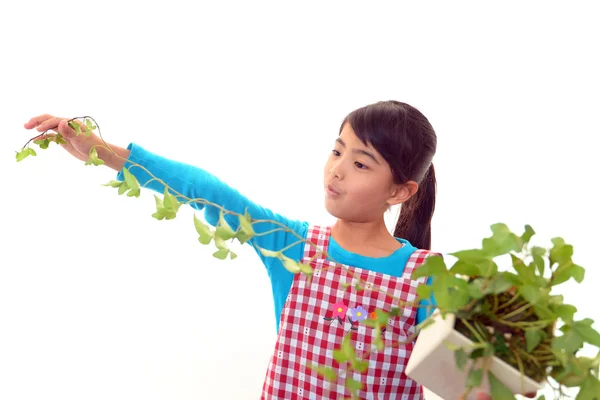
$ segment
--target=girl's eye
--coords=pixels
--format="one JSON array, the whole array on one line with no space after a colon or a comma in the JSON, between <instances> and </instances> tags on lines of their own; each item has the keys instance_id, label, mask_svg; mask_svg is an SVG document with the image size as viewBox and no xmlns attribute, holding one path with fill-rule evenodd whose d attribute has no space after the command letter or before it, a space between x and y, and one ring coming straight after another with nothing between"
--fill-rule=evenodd
<instances>
[{"instance_id":1,"label":"girl's eye","mask_svg":"<svg viewBox=\"0 0 600 400\"><path fill-rule=\"evenodd\" d=\"M355 165L360 169L367 169L368 167L363 164L359 162L355 162Z\"/></svg>"},{"instance_id":2,"label":"girl's eye","mask_svg":"<svg viewBox=\"0 0 600 400\"><path fill-rule=\"evenodd\" d=\"M338 156L340 155L339 151L338 151L334 149L333 151L332 149L332 152L334 156Z\"/></svg>"}]
</instances>

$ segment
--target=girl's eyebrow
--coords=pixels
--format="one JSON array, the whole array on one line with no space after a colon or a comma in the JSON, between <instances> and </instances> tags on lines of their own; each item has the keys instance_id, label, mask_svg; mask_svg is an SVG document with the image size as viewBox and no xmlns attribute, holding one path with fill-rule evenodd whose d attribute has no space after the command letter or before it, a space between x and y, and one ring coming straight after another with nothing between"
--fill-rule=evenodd
<instances>
[{"instance_id":1,"label":"girl's eyebrow","mask_svg":"<svg viewBox=\"0 0 600 400\"><path fill-rule=\"evenodd\" d=\"M353 154L354 153L363 154L367 156L373 160L373 161L379 165L380 165L379 161L376 158L372 153L366 150L360 149L352 149ZM338 137L336 140L342 147L346 148L346 144L345 143L342 139Z\"/></svg>"}]
</instances>

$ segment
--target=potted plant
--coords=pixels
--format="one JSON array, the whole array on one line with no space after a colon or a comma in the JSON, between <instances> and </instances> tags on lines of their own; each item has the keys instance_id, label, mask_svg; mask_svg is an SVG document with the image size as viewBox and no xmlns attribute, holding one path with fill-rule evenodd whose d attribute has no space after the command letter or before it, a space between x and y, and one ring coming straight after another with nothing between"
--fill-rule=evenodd
<instances>
[{"instance_id":1,"label":"potted plant","mask_svg":"<svg viewBox=\"0 0 600 400\"><path fill-rule=\"evenodd\" d=\"M578 400L600 399L600 382L598 378L600 352L594 359L578 354L585 344L600 347L600 334L592 327L593 319L575 319L576 307L565 302L563 296L553 291L557 286L571 279L581 283L584 279L585 269L572 261L573 247L559 237L551 239L552 246L544 247L529 244L535 233L532 227L526 224L523 235L514 234L504 223L491 225L492 235L483 239L481 248L457 251L449 254L457 260L449 267L442 256L430 256L412 277L432 277L432 284L418 286L416 303L433 296L437 311L420 325L411 341L417 339L405 374L444 398L451 399L473 396L476 388L490 393L494 399L513 399L515 393L537 392L547 383L555 382L557 394L562 396L564 388L579 388ZM181 205L196 202L217 207L221 212L217 227L210 227L194 215L194 222L199 242L204 245L215 244L213 256L222 260L236 257L230 246L231 242L245 243L255 235L252 218L248 213L236 214L203 199L187 199L184 204L178 200L178 193L159 180L164 186L163 198L156 196L156 210L151 216L159 220L174 219ZM384 347L381 334L389 318L400 313L403 305L400 301L388 312L379 310L360 322L375 329L377 351ZM348 333L339 349L334 352L334 358L352 372L364 372L367 366L352 350ZM28 144L36 144L42 149L47 149L50 143L65 144L60 134L47 134L43 138L33 137L16 155L17 162L37 154ZM130 197L139 197L141 186L128 169L123 168L124 181L113 180L105 184ZM259 250L266 256L279 258L285 268L294 273L312 274L312 266L294 261L284 256L283 251ZM88 134L98 127L91 117L72 118L68 123L78 133ZM312 368L327 379L337 380L335 371L314 364ZM86 165L103 165L95 145L91 150ZM354 396L361 387L359 382L349 379L344 383ZM238 228L234 231L225 219L227 213L239 219ZM511 268L499 268L499 259L504 259ZM103 147L115 154L100 134ZM134 163L131 165L144 169L154 179L158 179L142 166ZM83 119L84 124L75 123L75 119ZM357 280L356 285L360 287L364 283Z\"/></svg>"},{"instance_id":2,"label":"potted plant","mask_svg":"<svg viewBox=\"0 0 600 400\"><path fill-rule=\"evenodd\" d=\"M599 355L594 358L582 356L578 354L586 343L600 348L600 334L592 327L593 319L575 319L576 307L565 302L564 297L554 292L557 286L571 279L581 283L584 279L585 269L572 261L573 247L560 237L552 238L550 248L529 245L535 231L527 225L523 234L518 236L503 223L491 225L492 236L483 239L481 248L458 251L450 254L457 259L449 268L441 256L430 257L423 266L414 272L414 276L433 276L433 285L419 287L419 299L433 295L439 307L420 332L406 373L431 390L447 398L456 398L463 393L467 394L474 388L482 388L497 399L513 398L513 393L535 392L553 380L557 385L556 391L561 395L565 386L580 388L577 399L589 399L600 398L600 382L598 378ZM505 270L499 268L497 261L503 258L511 266Z\"/></svg>"}]
</instances>

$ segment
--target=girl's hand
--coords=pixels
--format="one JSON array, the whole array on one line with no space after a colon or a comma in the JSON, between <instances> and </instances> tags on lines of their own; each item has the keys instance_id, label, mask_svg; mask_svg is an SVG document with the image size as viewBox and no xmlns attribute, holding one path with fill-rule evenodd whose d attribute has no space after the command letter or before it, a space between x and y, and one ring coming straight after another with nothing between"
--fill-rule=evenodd
<instances>
[{"instance_id":1,"label":"girl's hand","mask_svg":"<svg viewBox=\"0 0 600 400\"><path fill-rule=\"evenodd\" d=\"M56 117L46 114L30 118L30 120L23 125L27 129L35 129L41 133L48 131L52 131L53 133L40 134L36 139L44 139L53 137L60 133L67 144L60 143L65 150L76 158L84 162L88 160L90 155L90 151L94 146L98 154L98 157L104 161L106 166L118 171L122 169L126 160L129 157L130 151L124 148L103 142L102 138L92 132L88 136L86 126L78 120L72 121L80 126L81 133L77 134L76 131L66 123L71 119Z\"/></svg>"},{"instance_id":2,"label":"girl's hand","mask_svg":"<svg viewBox=\"0 0 600 400\"><path fill-rule=\"evenodd\" d=\"M68 126L67 122L70 119L56 117L46 114L30 118L30 120L23 125L27 129L37 128L36 130L41 133L50 130L54 133L46 132L35 139L42 139L54 137L58 132L62 135L66 144L60 144L64 149L79 160L88 161L90 149L95 145L102 145L102 140L92 132L86 137L86 126L78 120L73 120L73 123L77 123L81 128L81 132L78 136L75 130Z\"/></svg>"}]
</instances>

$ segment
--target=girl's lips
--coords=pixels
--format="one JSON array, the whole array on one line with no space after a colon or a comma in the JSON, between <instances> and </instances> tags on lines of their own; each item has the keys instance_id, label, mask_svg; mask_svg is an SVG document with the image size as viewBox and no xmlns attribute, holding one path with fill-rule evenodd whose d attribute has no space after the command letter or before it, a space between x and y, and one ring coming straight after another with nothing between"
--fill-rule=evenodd
<instances>
[{"instance_id":1,"label":"girl's lips","mask_svg":"<svg viewBox=\"0 0 600 400\"><path fill-rule=\"evenodd\" d=\"M336 197L340 195L340 193L334 189L331 185L327 185L326 188L326 193L331 197Z\"/></svg>"}]
</instances>

